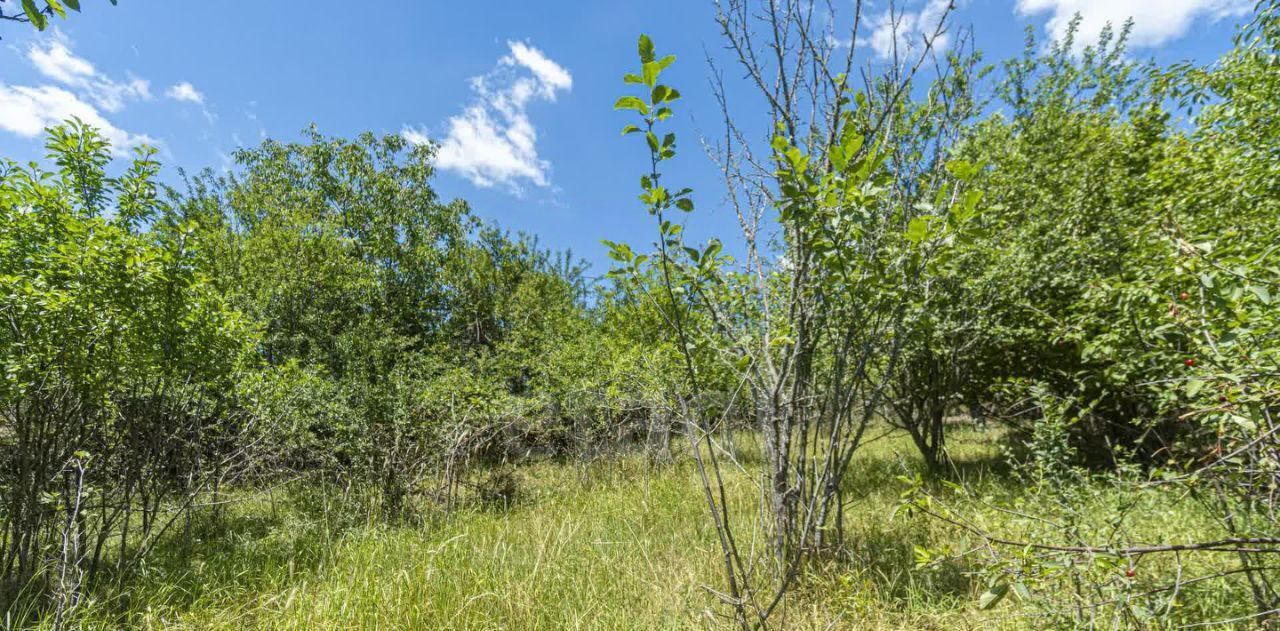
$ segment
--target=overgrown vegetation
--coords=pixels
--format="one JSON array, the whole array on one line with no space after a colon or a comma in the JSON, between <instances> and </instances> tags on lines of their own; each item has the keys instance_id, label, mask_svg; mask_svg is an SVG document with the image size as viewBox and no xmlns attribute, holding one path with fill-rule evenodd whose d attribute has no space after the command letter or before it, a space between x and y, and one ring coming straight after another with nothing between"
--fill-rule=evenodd
<instances>
[{"instance_id":1,"label":"overgrown vegetation","mask_svg":"<svg viewBox=\"0 0 1280 631\"><path fill-rule=\"evenodd\" d=\"M686 240L681 222L704 193L681 187L671 123L681 96L662 76L675 61L643 35L618 108L633 118L623 135L642 139L650 157L639 198L656 228L652 247L609 242L615 269L595 284L580 261L478 220L464 201L442 201L432 187L434 149L393 136L270 141L239 151L233 173L184 176L178 188L161 185L152 150L116 166L103 138L77 121L49 130L47 166L0 164L0 607L7 627L538 627L943 628L982 623L1004 628L1172 628L1202 624L1269 625L1280 611L1280 535L1273 503L1280 473L1280 111L1280 2L1262 1L1227 54L1210 66L1140 64L1124 53L1125 28L1105 31L1093 45L1028 41L1024 55L992 68L963 33L945 54L932 47L949 25L874 72L856 73L857 50L818 26L813 2L719 3L718 21L739 75L756 88L769 119L742 119L714 67L725 135L712 148L743 232L698 244Z\"/></svg>"}]
</instances>

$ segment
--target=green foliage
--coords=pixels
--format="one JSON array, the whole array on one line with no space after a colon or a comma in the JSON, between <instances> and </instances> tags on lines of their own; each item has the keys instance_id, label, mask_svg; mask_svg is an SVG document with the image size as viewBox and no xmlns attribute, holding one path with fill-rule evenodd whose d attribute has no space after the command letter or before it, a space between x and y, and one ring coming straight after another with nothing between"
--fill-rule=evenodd
<instances>
[{"instance_id":1,"label":"green foliage","mask_svg":"<svg viewBox=\"0 0 1280 631\"><path fill-rule=\"evenodd\" d=\"M328 139L311 130L305 143L268 142L238 153L239 171L221 179L208 173L189 181L187 193L162 194L152 150L141 150L122 176L108 176L109 147L95 131L76 123L49 131L51 173L7 163L0 169L0 284L5 327L0 342L5 378L0 398L0 448L12 466L0 470L4 551L6 600L20 589L60 617L103 566L127 575L156 544L155 539L203 495L217 494L222 483L273 484L300 474L339 484L347 512L374 511L391 520L412 515L436 500L452 506L471 465L537 454L589 453L636 440L667 413L664 351L653 351L642 310L624 299L604 298L592 308L581 263L539 247L535 239L481 226L463 202L440 202L432 188L432 147L407 145L399 136ZM64 524L87 520L77 544L90 552L57 550ZM71 568L85 583L50 582Z\"/></svg>"},{"instance_id":2,"label":"green foliage","mask_svg":"<svg viewBox=\"0 0 1280 631\"><path fill-rule=\"evenodd\" d=\"M201 265L203 246L198 225L158 200L153 149L140 149L122 176L108 176L109 152L105 139L75 120L50 131L47 146L56 171L0 164L0 314L6 324L0 334L0 459L7 464L0 470L0 552L7 560L0 572L0 593L6 601L29 581L47 584L55 572L66 573L69 566L91 578L105 566L130 566L175 519L165 503L176 502L179 515L191 497L238 468L245 426L230 391L253 338L244 320L218 291ZM110 558L104 545L115 537Z\"/></svg>"},{"instance_id":3,"label":"green foliage","mask_svg":"<svg viewBox=\"0 0 1280 631\"><path fill-rule=\"evenodd\" d=\"M1264 2L1229 54L1207 69L1181 65L1162 70L1125 61L1122 43L1107 37L1078 57L1067 40L1042 55L1031 51L1012 65L1002 91L1013 117L996 116L977 125L958 148L961 157L987 166L977 183L992 204L979 220L981 237L962 247L964 270L956 280L965 289L942 317L971 323L960 365L968 377L966 387L1019 433L1019 457L1031 460L1029 486L1059 509L1040 514L1080 549L1125 537L1127 508L1120 506L1113 531L1088 533L1078 528L1077 493L1090 474L1082 463L1114 468L1112 484L1129 490L1142 483L1177 486L1211 508L1222 538L1267 538L1277 526L1266 507L1275 484L1274 425L1280 398L1276 355L1278 316L1270 297L1278 277L1273 260L1278 230L1274 99L1266 98L1280 76L1275 60L1280 9ZM1121 558L1140 561L1142 553L1090 553L1088 563L1071 563L1068 552L1027 551L1003 574L1035 578L1042 583L1044 609L1067 625L1093 624L1083 608L1107 601L1118 616L1145 624L1177 617L1172 597L1134 595L1129 582L1115 579ZM1241 551L1238 569L1260 616L1279 603L1261 559ZM1189 107L1190 120L1181 123L1166 109L1173 96ZM1030 542L1058 537L1040 532Z\"/></svg>"},{"instance_id":4,"label":"green foliage","mask_svg":"<svg viewBox=\"0 0 1280 631\"><path fill-rule=\"evenodd\" d=\"M590 444L599 431L658 403L643 390L649 383L619 383L628 370L616 362L633 361L645 353L600 335L598 314L587 308L583 266L568 255L543 250L534 239L480 225L463 201L439 201L432 187L432 146L409 146L401 137L363 135L352 141L326 138L311 130L305 143L268 142L236 154L242 170L227 179L198 178L180 205L190 216L200 217L217 245L210 262L224 291L262 330L259 352L264 376L253 384L263 416L279 421L287 466L321 467L339 476L382 488L382 512L396 516L412 497L450 495L451 480L435 488L440 471L452 472L474 458L501 458L535 449L557 452Z\"/></svg>"},{"instance_id":5,"label":"green foliage","mask_svg":"<svg viewBox=\"0 0 1280 631\"><path fill-rule=\"evenodd\" d=\"M0 20L5 20L29 23L39 31L43 31L50 25L49 18L55 16L62 19L67 19L67 10L81 12L80 0L0 0ZM112 5L116 5L119 0L108 0Z\"/></svg>"},{"instance_id":6,"label":"green foliage","mask_svg":"<svg viewBox=\"0 0 1280 631\"><path fill-rule=\"evenodd\" d=\"M188 178L185 192L162 188L153 149L141 149L115 174L106 140L76 120L48 131L48 167L0 163L0 610L19 625L34 617L60 628L94 595L146 578L155 552L177 566L199 554L191 528L222 528L226 498L265 489L275 519L274 488L300 477L324 516L305 545L354 546L371 555L386 536L429 564L477 526L495 558L544 572L544 554L508 557L509 525L485 511L437 522L448 509L509 510L530 533L574 528L575 510L609 517L587 523L593 551L631 535L609 529L620 514L666 556L579 554L556 572L566 584L607 585L633 600L723 562L738 625L769 622L773 606L858 615L923 604L949 623L962 603L977 611L1016 609L1050 625L1157 627L1201 623L1213 616L1268 616L1280 607L1275 572L1263 560L1276 550L1274 500L1280 468L1280 2L1266 0L1216 64L1159 67L1126 57L1127 26L1080 50L1069 35L1045 48L1032 39L992 87L981 56L962 38L925 82L897 67L853 92L845 75L818 72L808 106L759 86L773 101L758 160L725 167L732 195L744 194L742 241L689 241L683 221L697 209L691 189L673 187L679 146L670 124L681 93L663 80L674 61L643 35L615 108L631 118L621 135L643 140L650 163L638 194L656 229L652 248L609 242L610 281L595 287L581 261L478 220L465 202L440 200L433 187L435 147L393 135L272 141L238 151L234 173ZM577 624L570 612L534 610L574 595L506 580L455 559L461 581L414 592L417 603L452 597L454 605L395 617L384 607L360 613L372 622ZM588 458L643 443L651 460L671 461L674 429L686 429L692 462L655 470L652 489L612 487L604 465L583 465L579 482L605 491L558 496L566 468L522 463L531 456ZM278 592L256 609L261 625L302 626L348 614L347 594L382 595L323 580L296 585L292 567L259 572ZM947 421L961 410L1008 431L962 435L990 450L999 435L1016 466L1011 472L959 458ZM905 431L923 466L860 460L881 422ZM21 14L0 1L0 17L44 27L79 2L23 0ZM691 522L694 474L714 525L653 543L657 526ZM507 616L474 593L498 584L527 590L528 608ZM685 592L638 622L615 610L611 622L656 625L700 606ZM779 48L781 77L795 67L828 71L822 56ZM370 523L444 522L423 545L412 532ZM905 467L899 514L933 517L883 528ZM357 557L363 572L435 570ZM646 564L604 578L597 569L639 560ZM129 619L168 624L168 613L132 612ZM295 593L316 596L319 613L299 610ZM748 423L759 448L734 443ZM712 534L720 539L719 560L701 544ZM348 541L334 534L361 522L365 529ZM973 482L966 466L998 476ZM727 37L742 25L720 15Z\"/></svg>"},{"instance_id":7,"label":"green foliage","mask_svg":"<svg viewBox=\"0 0 1280 631\"><path fill-rule=\"evenodd\" d=\"M1055 399L1076 401L1066 415L1078 419L1071 437L1087 460L1110 463L1131 449L1148 458L1196 432L1186 418L1210 418L1214 428L1226 420L1222 414L1188 414L1201 405L1216 409L1228 383L1242 374L1266 374L1277 319L1269 302L1274 273L1267 264L1276 227L1273 138L1257 134L1268 115L1231 104L1264 102L1237 84L1269 90L1267 40L1255 38L1209 70L1182 68L1162 74L1123 60L1123 46L1106 38L1076 59L1067 40L1039 58L1031 52L1013 65L1002 90L1015 114L1010 120L997 116L976 126L959 150L968 161L985 164L980 183L992 208L979 219L982 237L963 247L954 312L970 322L965 367L969 388L1009 411L1019 409L1031 386L1050 389ZM1218 100L1199 111L1190 128L1175 124L1163 107L1165 93L1186 94L1213 89ZM1276 17L1264 10L1250 33L1262 33Z\"/></svg>"}]
</instances>

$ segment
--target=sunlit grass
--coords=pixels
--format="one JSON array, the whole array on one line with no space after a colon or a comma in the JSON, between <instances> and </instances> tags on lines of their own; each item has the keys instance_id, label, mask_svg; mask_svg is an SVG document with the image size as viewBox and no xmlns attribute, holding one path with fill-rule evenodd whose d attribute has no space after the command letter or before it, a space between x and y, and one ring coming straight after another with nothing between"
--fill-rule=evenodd
<instances>
[{"instance_id":1,"label":"sunlit grass","mask_svg":"<svg viewBox=\"0 0 1280 631\"><path fill-rule=\"evenodd\" d=\"M219 522L196 527L189 554L166 549L135 579L115 590L102 590L79 611L83 628L212 629L669 629L726 627L725 611L707 588L722 589L722 563L694 469L689 463L654 468L639 454L586 462L537 462L519 468L520 496L510 508L477 506L445 516L427 514L421 523L396 527L323 518L314 487L276 494L275 508L262 494L232 506ZM968 628L1044 628L1028 608L1012 599L987 612L975 607L987 579L974 575L978 539L938 520L895 513L904 485L897 476L915 474L921 466L908 441L896 436L870 443L848 476L847 551L809 568L775 620L778 628L939 629ZM1023 492L1003 470L994 434L964 430L950 442L958 473L973 494L952 497L979 525L1011 535L1045 534L1031 521L995 509ZM1129 516L1130 536L1166 541L1193 536L1206 527L1187 504L1154 491L1137 499L1099 488L1080 511L1102 532L1112 505L1134 503ZM745 549L764 553L756 516L758 493L747 475L733 473L729 488L738 539ZM1194 610L1235 611L1243 594L1207 583L1182 597ZM936 550L941 560L917 569L914 547ZM1154 558L1142 566L1145 574L1172 570Z\"/></svg>"}]
</instances>

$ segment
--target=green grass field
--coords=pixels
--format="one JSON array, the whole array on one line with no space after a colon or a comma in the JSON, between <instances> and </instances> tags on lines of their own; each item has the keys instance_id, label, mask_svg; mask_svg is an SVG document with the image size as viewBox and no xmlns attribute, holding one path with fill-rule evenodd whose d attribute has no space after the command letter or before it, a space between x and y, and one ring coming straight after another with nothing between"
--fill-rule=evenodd
<instances>
[{"instance_id":1,"label":"green grass field","mask_svg":"<svg viewBox=\"0 0 1280 631\"><path fill-rule=\"evenodd\" d=\"M723 611L705 586L720 586L718 551L693 468L688 463L654 468L639 454L583 463L535 463L519 467L520 496L511 507L475 507L400 527L347 523L323 516L321 495L314 487L260 494L231 505L217 524L195 525L190 551L164 550L133 581L86 601L77 614L83 628L204 629L672 629L729 627ZM805 629L893 629L1044 628L1045 622L1030 605L1012 597L986 612L976 606L987 579L976 575L975 538L938 520L894 513L904 484L897 477L920 466L906 437L892 436L869 444L849 475L848 554L807 570L773 627ZM957 499L978 524L1012 534L1029 532L1036 520L1000 510L1025 492L995 470L1003 462L993 434L963 431L951 441L958 472L978 494ZM1206 528L1191 505L1153 490L1149 496L1119 498L1100 487L1081 510L1102 533L1114 503L1124 501L1135 536L1159 533L1168 541ZM1177 605L1188 613L1248 611L1247 595L1221 582L1207 581L1185 591ZM743 517L737 533L745 548L761 548L752 516L757 495L748 477L739 473L731 481L732 502ZM914 547L932 549L943 558L918 569ZM1141 564L1141 579L1168 571L1152 561Z\"/></svg>"}]
</instances>

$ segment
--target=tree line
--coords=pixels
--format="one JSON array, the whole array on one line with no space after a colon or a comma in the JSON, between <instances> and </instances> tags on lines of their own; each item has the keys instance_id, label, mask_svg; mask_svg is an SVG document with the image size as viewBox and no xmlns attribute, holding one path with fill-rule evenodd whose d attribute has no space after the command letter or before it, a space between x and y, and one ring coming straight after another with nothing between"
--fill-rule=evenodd
<instances>
[{"instance_id":1,"label":"tree line","mask_svg":"<svg viewBox=\"0 0 1280 631\"><path fill-rule=\"evenodd\" d=\"M159 184L153 150L141 149L121 175L111 175L109 146L94 130L74 121L50 130L47 145L52 170L7 163L0 169L0 283L4 317L0 492L0 568L6 603L33 586L70 608L84 585L137 566L162 537L183 529L194 511L216 507L230 489L276 484L302 474L352 505L389 520L403 519L412 504L454 502L473 463L497 464L519 452L558 455L648 438L665 441L665 367L670 355L654 331L652 313L620 289L592 294L582 262L479 221L463 201L440 201L432 187L431 148L412 146L398 136L332 139L311 131L303 143L268 142L236 154L240 169L228 177L193 176L181 192Z\"/></svg>"}]
</instances>

